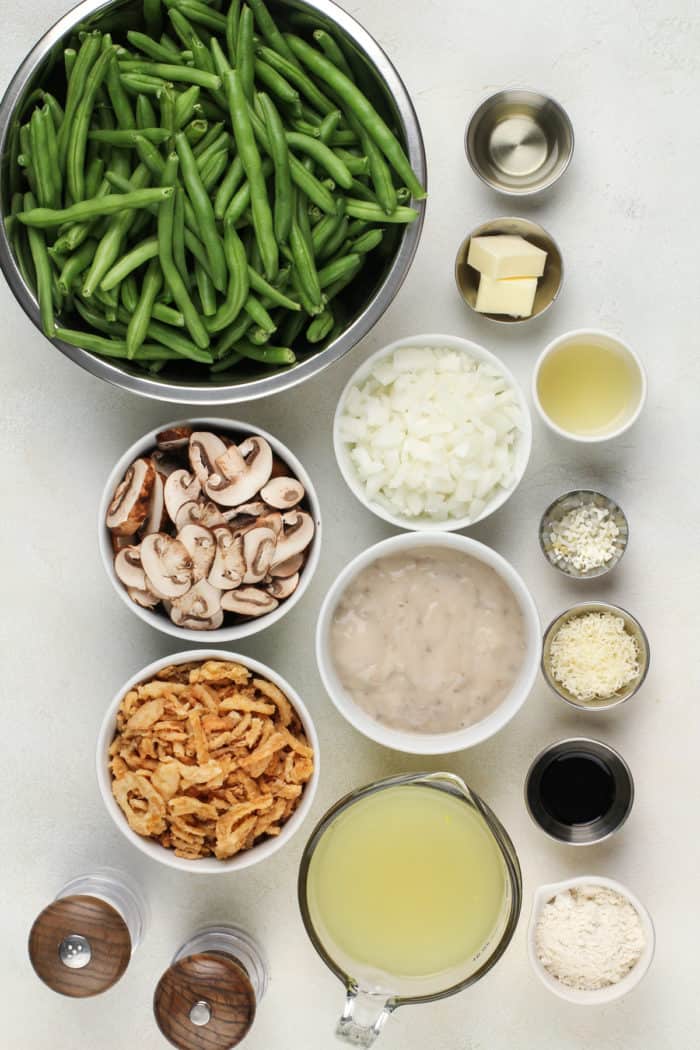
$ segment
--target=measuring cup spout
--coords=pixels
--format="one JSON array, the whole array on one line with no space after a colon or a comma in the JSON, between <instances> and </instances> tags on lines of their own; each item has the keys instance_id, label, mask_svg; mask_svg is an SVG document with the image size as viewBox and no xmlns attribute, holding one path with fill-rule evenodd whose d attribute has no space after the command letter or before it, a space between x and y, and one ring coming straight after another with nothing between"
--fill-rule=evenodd
<instances>
[{"instance_id":1,"label":"measuring cup spout","mask_svg":"<svg viewBox=\"0 0 700 1050\"><path fill-rule=\"evenodd\" d=\"M335 1034L341 1041L357 1047L367 1048L373 1045L388 1018L395 1008L395 1002L383 993L372 993L363 991L354 986L348 987L343 1013L338 1022Z\"/></svg>"},{"instance_id":2,"label":"measuring cup spout","mask_svg":"<svg viewBox=\"0 0 700 1050\"><path fill-rule=\"evenodd\" d=\"M421 775L419 782L438 785L442 785L463 796L465 800L474 803L474 797L470 789L463 779L456 774L450 772L441 771L437 772Z\"/></svg>"}]
</instances>

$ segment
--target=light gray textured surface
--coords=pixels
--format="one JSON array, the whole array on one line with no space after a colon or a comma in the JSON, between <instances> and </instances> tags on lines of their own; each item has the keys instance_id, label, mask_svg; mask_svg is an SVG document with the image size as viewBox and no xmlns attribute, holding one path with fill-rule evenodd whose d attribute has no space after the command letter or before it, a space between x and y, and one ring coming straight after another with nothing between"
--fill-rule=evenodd
<instances>
[{"instance_id":1,"label":"light gray textured surface","mask_svg":"<svg viewBox=\"0 0 700 1050\"><path fill-rule=\"evenodd\" d=\"M698 714L697 626L699 489L697 482L700 370L697 337L697 110L700 28L692 0L538 0L362 3L349 9L386 48L413 94L427 141L431 193L422 244L406 285L370 338L335 369L289 394L221 414L261 423L291 445L315 477L325 514L325 551L313 586L290 618L241 649L274 665L296 685L316 718L325 764L314 816L349 788L396 770L445 767L463 774L494 808L514 837L524 869L526 903L519 930L505 958L479 986L438 1006L401 1010L389 1023L380 1045L407 1050L692 1050L700 1027L697 992L698 908L697 764ZM313 660L313 629L319 601L339 568L364 546L392 532L362 510L340 481L330 448L330 424L338 391L363 355L400 335L439 330L466 335L499 352L525 384L537 351L557 333L589 324L623 335L643 355L650 377L650 398L640 425L612 448L580 450L556 441L536 425L534 457L522 488L504 509L473 533L510 557L532 587L544 621L584 593L548 568L537 547L537 521L547 503L567 487L597 485L618 499L630 518L631 542L624 564L607 580L584 590L630 607L651 634L652 670L642 693L630 705L598 718L565 710L539 682L524 710L504 732L473 752L436 762L404 758L366 742L341 720L323 693ZM62 358L32 329L3 284L0 293L3 328L3 707L1 912L3 1015L0 1045L15 1050L164 1048L149 1008L155 983L179 944L202 922L242 920L265 944L274 978L246 1046L251 1050L319 1050L330 1047L342 992L306 941L295 903L295 877L305 833L269 862L233 878L195 878L153 865L130 848L104 815L93 773L95 736L107 701L133 671L177 646L141 625L111 590L97 556L95 507L111 464L142 431L184 412L137 399L100 383ZM642 987L620 1004L588 1011L553 999L530 972L525 952L525 929L532 890L540 883L587 871L621 879L647 903L658 928L658 955ZM24 949L30 922L69 876L103 863L123 864L138 877L151 901L152 921L145 941L119 986L101 999L76 1003L48 993L32 974ZM598 735L623 751L635 774L638 793L633 815L617 839L581 852L552 843L530 824L522 800L522 781L532 755L547 742L571 733ZM555 95L570 112L578 141L570 172L542 201L512 203L487 191L469 171L461 148L465 119L484 93L505 86L532 86ZM560 300L541 322L506 330L475 318L462 306L452 282L453 257L464 233L479 221L514 211L543 221L562 245L568 277ZM41 31L65 10L65 0L40 0L31 8L3 1L2 85Z\"/></svg>"}]
</instances>

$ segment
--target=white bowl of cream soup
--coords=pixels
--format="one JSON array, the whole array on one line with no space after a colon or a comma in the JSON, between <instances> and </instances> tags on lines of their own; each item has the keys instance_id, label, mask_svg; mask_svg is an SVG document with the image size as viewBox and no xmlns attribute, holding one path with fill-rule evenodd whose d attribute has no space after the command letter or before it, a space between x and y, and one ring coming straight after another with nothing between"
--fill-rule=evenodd
<instances>
[{"instance_id":1,"label":"white bowl of cream soup","mask_svg":"<svg viewBox=\"0 0 700 1050\"><path fill-rule=\"evenodd\" d=\"M468 748L492 736L514 716L527 698L537 675L541 653L541 627L535 603L519 574L500 554L476 540L454 533L410 533L383 540L358 555L338 576L321 606L316 633L316 656L323 684L340 713L365 736L395 750L417 754L443 754Z\"/></svg>"}]
</instances>

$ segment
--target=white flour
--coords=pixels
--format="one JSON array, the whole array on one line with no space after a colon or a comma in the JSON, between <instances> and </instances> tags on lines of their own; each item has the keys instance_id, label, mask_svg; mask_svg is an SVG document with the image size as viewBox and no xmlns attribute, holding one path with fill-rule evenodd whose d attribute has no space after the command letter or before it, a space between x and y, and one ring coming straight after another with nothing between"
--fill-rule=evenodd
<instances>
[{"instance_id":1,"label":"white flour","mask_svg":"<svg viewBox=\"0 0 700 1050\"><path fill-rule=\"evenodd\" d=\"M545 905L536 928L536 943L538 959L549 973L564 984L580 990L594 990L616 984L632 970L645 950L646 938L638 912L626 898L611 889L594 885L571 888L559 893Z\"/></svg>"}]
</instances>

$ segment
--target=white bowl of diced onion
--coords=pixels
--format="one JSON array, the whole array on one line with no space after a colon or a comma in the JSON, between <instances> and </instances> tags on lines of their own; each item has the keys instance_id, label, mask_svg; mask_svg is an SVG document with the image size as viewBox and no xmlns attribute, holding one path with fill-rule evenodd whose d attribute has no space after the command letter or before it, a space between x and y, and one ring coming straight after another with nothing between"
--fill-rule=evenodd
<instances>
[{"instance_id":1,"label":"white bowl of diced onion","mask_svg":"<svg viewBox=\"0 0 700 1050\"><path fill-rule=\"evenodd\" d=\"M369 357L352 375L340 396L335 415L333 433L335 455L344 480L357 499L379 517L405 530L457 530L476 524L500 508L518 487L526 469L532 445L532 424L527 400L511 372L494 354L470 340L442 334L423 334L399 339Z\"/></svg>"}]
</instances>

